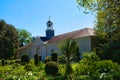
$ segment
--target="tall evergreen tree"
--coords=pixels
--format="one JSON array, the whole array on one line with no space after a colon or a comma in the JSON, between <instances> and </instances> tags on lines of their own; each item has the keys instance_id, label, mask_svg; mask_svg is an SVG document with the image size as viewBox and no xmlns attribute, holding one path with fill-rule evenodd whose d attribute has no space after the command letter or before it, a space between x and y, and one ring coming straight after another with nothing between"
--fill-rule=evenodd
<instances>
[{"instance_id":1,"label":"tall evergreen tree","mask_svg":"<svg viewBox=\"0 0 120 80\"><path fill-rule=\"evenodd\" d=\"M9 24L7 24L4 20L0 20L0 46L1 44L0 49L0 58L9 58L13 56L14 54L15 49L17 49L19 45L18 35L17 31L13 25Z\"/></svg>"}]
</instances>

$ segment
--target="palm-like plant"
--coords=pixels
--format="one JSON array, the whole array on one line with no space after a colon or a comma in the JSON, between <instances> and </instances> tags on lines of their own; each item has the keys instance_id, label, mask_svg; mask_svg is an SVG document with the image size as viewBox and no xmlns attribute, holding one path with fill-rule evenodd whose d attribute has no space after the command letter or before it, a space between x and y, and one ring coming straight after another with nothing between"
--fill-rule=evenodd
<instances>
[{"instance_id":1,"label":"palm-like plant","mask_svg":"<svg viewBox=\"0 0 120 80\"><path fill-rule=\"evenodd\" d=\"M59 47L62 53L66 58L66 69L65 74L70 74L72 71L72 67L70 65L70 61L73 55L75 55L77 51L78 47L78 46L77 42L73 39L68 39L64 41L59 45Z\"/></svg>"}]
</instances>

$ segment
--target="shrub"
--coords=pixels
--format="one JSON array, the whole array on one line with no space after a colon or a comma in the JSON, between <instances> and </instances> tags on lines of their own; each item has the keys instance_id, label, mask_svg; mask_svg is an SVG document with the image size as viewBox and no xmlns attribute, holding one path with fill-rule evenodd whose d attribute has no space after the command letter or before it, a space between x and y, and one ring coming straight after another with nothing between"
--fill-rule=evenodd
<instances>
[{"instance_id":1,"label":"shrub","mask_svg":"<svg viewBox=\"0 0 120 80\"><path fill-rule=\"evenodd\" d=\"M40 68L40 70L44 70L44 68L45 64L42 62L40 62L39 70Z\"/></svg>"},{"instance_id":2,"label":"shrub","mask_svg":"<svg viewBox=\"0 0 120 80\"><path fill-rule=\"evenodd\" d=\"M78 62L80 61L82 56L80 52L79 51L79 47L77 47L76 52L76 53L73 57L73 61Z\"/></svg>"},{"instance_id":3,"label":"shrub","mask_svg":"<svg viewBox=\"0 0 120 80\"><path fill-rule=\"evenodd\" d=\"M34 59L30 59L29 63L33 65L35 64L35 63Z\"/></svg>"},{"instance_id":4,"label":"shrub","mask_svg":"<svg viewBox=\"0 0 120 80\"><path fill-rule=\"evenodd\" d=\"M67 76L56 76L52 77L48 77L47 80L67 80L66 77ZM70 80L71 80L71 79L70 78Z\"/></svg>"},{"instance_id":5,"label":"shrub","mask_svg":"<svg viewBox=\"0 0 120 80\"><path fill-rule=\"evenodd\" d=\"M45 66L45 72L48 74L52 75L56 75L58 72L58 64L56 62L52 61L48 62L47 62Z\"/></svg>"},{"instance_id":6,"label":"shrub","mask_svg":"<svg viewBox=\"0 0 120 80\"><path fill-rule=\"evenodd\" d=\"M95 52L86 52L82 54L83 60L92 61L92 62L99 61L100 60L98 56L97 56Z\"/></svg>"},{"instance_id":7,"label":"shrub","mask_svg":"<svg viewBox=\"0 0 120 80\"><path fill-rule=\"evenodd\" d=\"M25 63L29 63L30 60L29 55L23 55L21 58L21 62L24 64Z\"/></svg>"},{"instance_id":8,"label":"shrub","mask_svg":"<svg viewBox=\"0 0 120 80\"><path fill-rule=\"evenodd\" d=\"M39 56L39 61L41 61L41 56Z\"/></svg>"},{"instance_id":9,"label":"shrub","mask_svg":"<svg viewBox=\"0 0 120 80\"><path fill-rule=\"evenodd\" d=\"M9 65L11 65L15 63L15 60L6 60L6 64Z\"/></svg>"},{"instance_id":10,"label":"shrub","mask_svg":"<svg viewBox=\"0 0 120 80\"><path fill-rule=\"evenodd\" d=\"M118 64L114 62L113 62L110 60L102 60L98 62L96 66L97 66L97 69L99 69L100 74L101 73L108 73L112 71L112 70L113 68L115 72L115 70L118 71L120 70L120 69ZM113 73L114 72L112 72L112 73Z\"/></svg>"},{"instance_id":11,"label":"shrub","mask_svg":"<svg viewBox=\"0 0 120 80\"><path fill-rule=\"evenodd\" d=\"M48 55L45 59L45 63L49 62L50 60L51 62L51 57L49 56Z\"/></svg>"},{"instance_id":12,"label":"shrub","mask_svg":"<svg viewBox=\"0 0 120 80\"><path fill-rule=\"evenodd\" d=\"M6 65L5 64L5 60L3 59L0 61L2 62L2 66Z\"/></svg>"},{"instance_id":13,"label":"shrub","mask_svg":"<svg viewBox=\"0 0 120 80\"><path fill-rule=\"evenodd\" d=\"M69 62L66 63L66 67L65 74L67 75L72 73L73 71L72 67Z\"/></svg>"},{"instance_id":14,"label":"shrub","mask_svg":"<svg viewBox=\"0 0 120 80\"><path fill-rule=\"evenodd\" d=\"M76 65L76 75L78 75L89 76L87 77L91 80L119 80L120 79L119 74L120 76L120 67L119 69L120 65L118 65L118 64L111 61L112 60L106 60L96 61L92 62L94 61L88 61L84 59L85 60L81 60L78 65L77 67Z\"/></svg>"},{"instance_id":15,"label":"shrub","mask_svg":"<svg viewBox=\"0 0 120 80\"><path fill-rule=\"evenodd\" d=\"M114 80L119 80L120 78L120 69L117 71L112 71L112 74L114 75L112 75Z\"/></svg>"},{"instance_id":16,"label":"shrub","mask_svg":"<svg viewBox=\"0 0 120 80\"><path fill-rule=\"evenodd\" d=\"M65 56L63 55L58 57L59 59L58 58L59 62L60 63L66 63Z\"/></svg>"},{"instance_id":17,"label":"shrub","mask_svg":"<svg viewBox=\"0 0 120 80\"><path fill-rule=\"evenodd\" d=\"M120 63L120 58L119 60L120 54L120 50L116 50L113 55L112 60L118 63L119 65Z\"/></svg>"},{"instance_id":18,"label":"shrub","mask_svg":"<svg viewBox=\"0 0 120 80\"><path fill-rule=\"evenodd\" d=\"M66 67L65 64L59 64L59 71L57 75L60 76L64 76L65 75L65 71Z\"/></svg>"},{"instance_id":19,"label":"shrub","mask_svg":"<svg viewBox=\"0 0 120 80\"><path fill-rule=\"evenodd\" d=\"M52 52L51 55L51 60L57 62L58 60L58 54L56 52Z\"/></svg>"},{"instance_id":20,"label":"shrub","mask_svg":"<svg viewBox=\"0 0 120 80\"><path fill-rule=\"evenodd\" d=\"M21 62L21 60L20 59L17 59L16 58L15 63L20 64Z\"/></svg>"},{"instance_id":21,"label":"shrub","mask_svg":"<svg viewBox=\"0 0 120 80\"><path fill-rule=\"evenodd\" d=\"M32 71L34 67L33 65L29 63L30 64L26 64L24 68L26 71Z\"/></svg>"},{"instance_id":22,"label":"shrub","mask_svg":"<svg viewBox=\"0 0 120 80\"><path fill-rule=\"evenodd\" d=\"M39 58L38 54L35 54L34 57L35 65L38 65L39 63Z\"/></svg>"}]
</instances>

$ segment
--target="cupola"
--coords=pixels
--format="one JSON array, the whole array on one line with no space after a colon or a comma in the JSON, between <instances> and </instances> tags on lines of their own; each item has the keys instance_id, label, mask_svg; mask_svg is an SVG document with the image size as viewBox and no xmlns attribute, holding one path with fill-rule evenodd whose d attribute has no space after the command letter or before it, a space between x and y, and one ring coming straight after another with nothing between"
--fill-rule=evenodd
<instances>
[{"instance_id":1,"label":"cupola","mask_svg":"<svg viewBox=\"0 0 120 80\"><path fill-rule=\"evenodd\" d=\"M50 16L49 19L46 24L47 24L46 37L49 39L51 39L54 35L53 23L50 19Z\"/></svg>"}]
</instances>

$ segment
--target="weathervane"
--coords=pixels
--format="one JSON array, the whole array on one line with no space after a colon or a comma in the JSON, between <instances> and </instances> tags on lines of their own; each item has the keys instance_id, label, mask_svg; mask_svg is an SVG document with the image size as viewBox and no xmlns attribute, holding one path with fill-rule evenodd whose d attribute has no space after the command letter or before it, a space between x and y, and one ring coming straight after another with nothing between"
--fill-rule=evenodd
<instances>
[{"instance_id":1,"label":"weathervane","mask_svg":"<svg viewBox=\"0 0 120 80\"><path fill-rule=\"evenodd\" d=\"M49 16L49 22L51 17L52 16Z\"/></svg>"}]
</instances>

